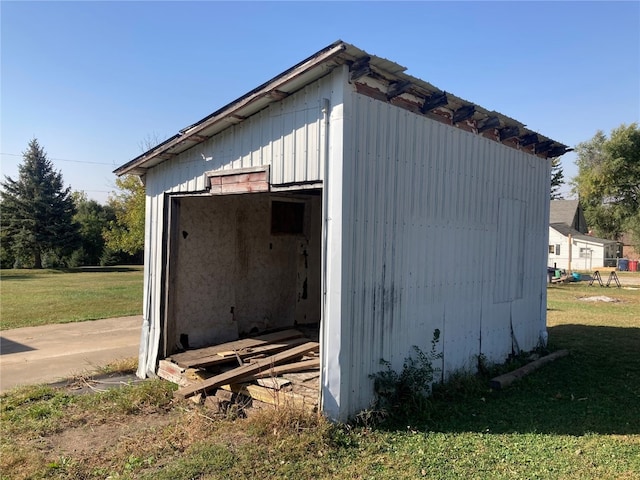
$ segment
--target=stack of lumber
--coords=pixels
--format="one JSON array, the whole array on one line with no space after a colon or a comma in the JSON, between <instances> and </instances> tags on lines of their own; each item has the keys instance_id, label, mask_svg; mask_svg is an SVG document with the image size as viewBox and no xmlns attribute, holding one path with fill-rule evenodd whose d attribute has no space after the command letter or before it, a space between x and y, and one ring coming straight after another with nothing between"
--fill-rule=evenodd
<instances>
[{"instance_id":1,"label":"stack of lumber","mask_svg":"<svg viewBox=\"0 0 640 480\"><path fill-rule=\"evenodd\" d=\"M247 396L259 401L272 404L290 403L312 407L317 406L319 369L319 343L305 338L301 332L295 329L291 329L264 335L248 338L173 355L159 364L158 375L181 386L174 395L179 398L188 398L196 396L210 396L221 390Z\"/></svg>"}]
</instances>

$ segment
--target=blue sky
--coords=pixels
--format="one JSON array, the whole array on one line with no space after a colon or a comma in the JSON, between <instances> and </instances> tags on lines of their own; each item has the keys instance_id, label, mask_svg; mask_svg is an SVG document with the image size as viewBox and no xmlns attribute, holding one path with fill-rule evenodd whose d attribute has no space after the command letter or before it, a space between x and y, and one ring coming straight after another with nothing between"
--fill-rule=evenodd
<instances>
[{"instance_id":1,"label":"blue sky","mask_svg":"<svg viewBox=\"0 0 640 480\"><path fill-rule=\"evenodd\" d=\"M0 156L2 174L16 178L21 156L31 138L36 137L68 184L103 203L114 186L113 169L140 154L145 140L167 138L338 39L407 67L407 72L455 95L514 118L545 135L571 146L591 138L598 129L607 132L621 124L640 121L640 2L101 2L0 2L1 27ZM575 176L574 154L563 156L565 178Z\"/></svg>"}]
</instances>

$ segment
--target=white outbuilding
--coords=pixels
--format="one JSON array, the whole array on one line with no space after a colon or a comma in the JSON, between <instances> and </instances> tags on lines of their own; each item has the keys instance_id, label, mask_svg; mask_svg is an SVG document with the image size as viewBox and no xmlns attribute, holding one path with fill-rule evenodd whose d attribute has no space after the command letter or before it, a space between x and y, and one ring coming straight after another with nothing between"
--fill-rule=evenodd
<instances>
[{"instance_id":1,"label":"white outbuilding","mask_svg":"<svg viewBox=\"0 0 640 480\"><path fill-rule=\"evenodd\" d=\"M546 335L546 278L549 210L550 158L565 154L567 146L525 128L520 122L462 99L404 73L406 68L339 40L115 170L116 175L137 174L146 185L146 218L144 304L138 376L154 376L159 361L186 346L199 347L233 340L245 334L301 324L317 324L320 342L320 408L333 419L345 419L370 405L374 394L370 375L381 370L380 360L385 358L398 371L415 346L427 352L437 331L438 366L444 377L458 369L475 370L480 356L498 363L514 352L533 350Z\"/></svg>"}]
</instances>

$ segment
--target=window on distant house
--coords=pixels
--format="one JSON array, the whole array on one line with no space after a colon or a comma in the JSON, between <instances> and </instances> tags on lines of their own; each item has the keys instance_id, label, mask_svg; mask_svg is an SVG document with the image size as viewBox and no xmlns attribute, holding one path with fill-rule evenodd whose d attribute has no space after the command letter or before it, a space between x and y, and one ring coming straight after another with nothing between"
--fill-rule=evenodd
<instances>
[{"instance_id":1,"label":"window on distant house","mask_svg":"<svg viewBox=\"0 0 640 480\"><path fill-rule=\"evenodd\" d=\"M588 248L580 248L579 253L579 257L582 258L590 258L591 254L591 250Z\"/></svg>"},{"instance_id":2,"label":"window on distant house","mask_svg":"<svg viewBox=\"0 0 640 480\"><path fill-rule=\"evenodd\" d=\"M555 246L553 245L549 245L548 253L553 254L555 253Z\"/></svg>"},{"instance_id":3,"label":"window on distant house","mask_svg":"<svg viewBox=\"0 0 640 480\"><path fill-rule=\"evenodd\" d=\"M561 245L560 244L556 244L555 247L555 253L556 255L560 255L560 249Z\"/></svg>"}]
</instances>

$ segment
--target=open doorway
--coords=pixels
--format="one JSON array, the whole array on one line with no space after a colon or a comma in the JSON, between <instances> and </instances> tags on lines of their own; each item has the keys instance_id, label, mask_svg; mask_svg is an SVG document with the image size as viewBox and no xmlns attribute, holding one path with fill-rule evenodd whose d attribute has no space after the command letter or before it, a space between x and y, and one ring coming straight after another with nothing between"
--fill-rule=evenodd
<instances>
[{"instance_id":1,"label":"open doorway","mask_svg":"<svg viewBox=\"0 0 640 480\"><path fill-rule=\"evenodd\" d=\"M277 338L282 347L299 346L307 341L319 342L322 292L322 190L314 189L279 193L268 192L224 195L181 196L172 198L168 244L168 267L165 281L166 299L163 358L175 362L169 367L174 371L174 364L186 368L198 364L198 355L205 360L202 365L219 367L225 359L234 368L256 360L242 355L258 348L268 352L275 342L261 343L263 339ZM161 361L158 374L166 378L168 363ZM289 339L293 328L302 334ZM220 374L220 370L212 370L211 375ZM302 359L302 355L291 360L297 362ZM314 368L319 376L318 362ZM312 379L308 372L304 378Z\"/></svg>"},{"instance_id":2,"label":"open doorway","mask_svg":"<svg viewBox=\"0 0 640 480\"><path fill-rule=\"evenodd\" d=\"M294 326L304 326L319 329L321 310L321 254L322 204L321 189L284 193L256 193L233 195L194 196L173 198L166 303L165 356L187 348L198 348L238 339L247 336Z\"/></svg>"}]
</instances>

